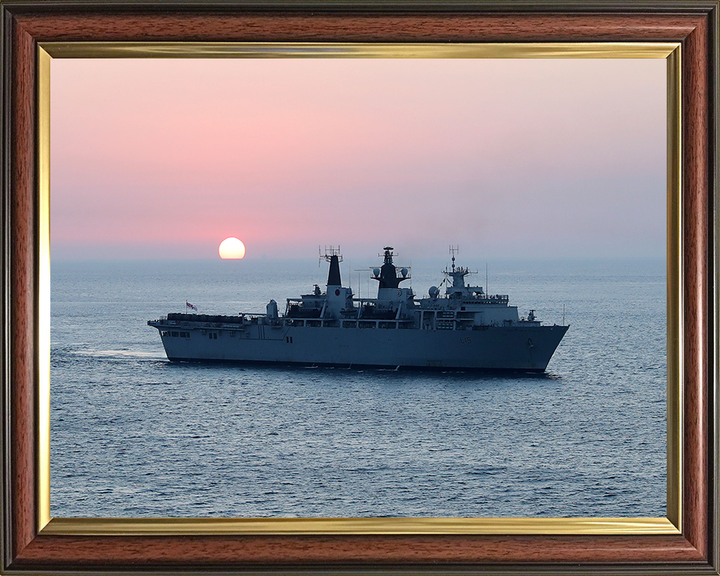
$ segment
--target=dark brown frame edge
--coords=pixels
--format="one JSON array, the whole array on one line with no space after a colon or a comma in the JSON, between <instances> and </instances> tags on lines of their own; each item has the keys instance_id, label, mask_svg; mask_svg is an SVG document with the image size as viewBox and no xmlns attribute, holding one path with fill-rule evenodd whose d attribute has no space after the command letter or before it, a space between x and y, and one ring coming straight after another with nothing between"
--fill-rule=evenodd
<instances>
[{"instance_id":1,"label":"dark brown frame edge","mask_svg":"<svg viewBox=\"0 0 720 576\"><path fill-rule=\"evenodd\" d=\"M717 418L715 338L717 149L718 1L559 1L537 5L526 0L510 2L337 2L212 2L157 0L123 2L98 0L3 0L0 84L2 124L2 311L2 542L1 570L4 574L145 572L342 573L495 573L718 574ZM48 536L37 533L35 404L37 305L36 62L38 41L133 41L474 42L657 41L682 42L682 108L684 291L684 478L682 535L658 536L278 536Z\"/></svg>"}]
</instances>

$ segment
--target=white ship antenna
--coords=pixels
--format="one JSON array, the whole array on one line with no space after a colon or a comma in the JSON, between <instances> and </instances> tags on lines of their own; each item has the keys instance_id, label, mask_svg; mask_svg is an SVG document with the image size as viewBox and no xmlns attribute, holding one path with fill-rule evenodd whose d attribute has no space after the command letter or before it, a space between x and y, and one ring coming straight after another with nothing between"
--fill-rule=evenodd
<instances>
[{"instance_id":1,"label":"white ship antenna","mask_svg":"<svg viewBox=\"0 0 720 576\"><path fill-rule=\"evenodd\" d=\"M456 254L459 253L459 245L457 246L450 245L449 248L449 252L452 256L452 270L454 273L455 267Z\"/></svg>"}]
</instances>

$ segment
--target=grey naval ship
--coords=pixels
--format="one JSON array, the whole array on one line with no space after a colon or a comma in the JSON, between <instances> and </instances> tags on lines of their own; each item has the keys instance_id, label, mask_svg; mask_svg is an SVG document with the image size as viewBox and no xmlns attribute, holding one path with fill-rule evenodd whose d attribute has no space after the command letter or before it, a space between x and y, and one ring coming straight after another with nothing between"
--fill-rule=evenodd
<instances>
[{"instance_id":1,"label":"grey naval ship","mask_svg":"<svg viewBox=\"0 0 720 576\"><path fill-rule=\"evenodd\" d=\"M312 293L287 299L284 313L279 313L277 302L270 299L264 314L239 314L235 316L173 313L147 323L159 330L168 359L172 361L213 361L344 366L348 367L431 368L485 370L544 371L569 326L541 324L532 309L526 317L519 317L517 306L510 306L508 296L486 294L482 287L465 285L468 268L456 265L453 250L451 267L444 270L447 286L444 294L434 285L424 298L417 298L411 289L400 285L411 278L407 268L398 269L393 262L393 247L384 247L382 267L372 270L372 278L378 282L377 298L355 298L351 289L342 286L339 263L343 260L338 248L326 251L325 258L330 264L325 292L316 285Z\"/></svg>"}]
</instances>

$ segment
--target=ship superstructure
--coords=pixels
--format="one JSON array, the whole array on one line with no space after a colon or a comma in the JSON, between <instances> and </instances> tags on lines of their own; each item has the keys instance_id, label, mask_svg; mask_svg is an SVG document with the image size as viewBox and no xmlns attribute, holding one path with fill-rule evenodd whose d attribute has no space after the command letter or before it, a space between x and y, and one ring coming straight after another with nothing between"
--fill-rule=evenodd
<instances>
[{"instance_id":1,"label":"ship superstructure","mask_svg":"<svg viewBox=\"0 0 720 576\"><path fill-rule=\"evenodd\" d=\"M228 361L254 363L284 363L288 364L504 370L544 371L569 326L541 325L532 309L524 319L519 316L517 306L510 306L508 295L487 295L482 287L466 285L465 279L470 269L455 265L455 253L452 249L452 266L444 271L447 285L444 295L437 286L431 286L426 297L417 298L411 288L401 285L410 278L410 270L395 267L393 246L383 248L383 265L372 270L371 276L378 284L377 298L356 298L351 289L341 284L339 249L329 249L325 255L330 267L325 291L316 285L311 293L287 299L284 313L279 313L277 302L271 299L263 314L240 314L236 316L173 313L147 323L159 330L168 359L172 361Z\"/></svg>"}]
</instances>

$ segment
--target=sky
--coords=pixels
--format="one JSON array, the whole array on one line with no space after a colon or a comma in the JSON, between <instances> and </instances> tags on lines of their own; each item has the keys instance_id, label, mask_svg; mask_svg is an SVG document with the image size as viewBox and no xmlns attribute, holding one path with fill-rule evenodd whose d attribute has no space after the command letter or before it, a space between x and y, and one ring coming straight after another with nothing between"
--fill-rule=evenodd
<instances>
[{"instance_id":1,"label":"sky","mask_svg":"<svg viewBox=\"0 0 720 576\"><path fill-rule=\"evenodd\" d=\"M663 257L666 251L666 64L664 60L322 59L53 59L51 66L51 252L53 259L155 259L218 258L218 244L229 235L244 241L248 258L315 258L319 246L340 245L346 257L374 256L388 244L410 257L445 257L452 243L470 258Z\"/></svg>"}]
</instances>

